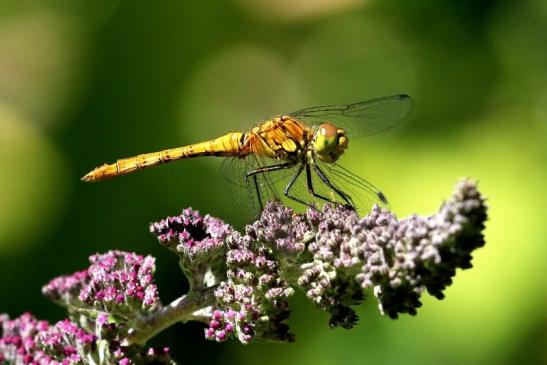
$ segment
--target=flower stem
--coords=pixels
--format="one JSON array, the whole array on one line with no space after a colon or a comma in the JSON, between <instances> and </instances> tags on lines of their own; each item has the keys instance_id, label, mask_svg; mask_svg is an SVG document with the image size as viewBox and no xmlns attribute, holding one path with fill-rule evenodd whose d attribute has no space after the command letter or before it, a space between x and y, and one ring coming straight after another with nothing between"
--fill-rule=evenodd
<instances>
[{"instance_id":1,"label":"flower stem","mask_svg":"<svg viewBox=\"0 0 547 365\"><path fill-rule=\"evenodd\" d=\"M178 322L183 322L196 319L193 313L214 303L214 291L215 287L209 287L199 291L192 291L175 300L168 305L153 313L148 316L140 318L134 326L134 329L124 341L124 345L138 344L143 345L150 339L165 329Z\"/></svg>"}]
</instances>

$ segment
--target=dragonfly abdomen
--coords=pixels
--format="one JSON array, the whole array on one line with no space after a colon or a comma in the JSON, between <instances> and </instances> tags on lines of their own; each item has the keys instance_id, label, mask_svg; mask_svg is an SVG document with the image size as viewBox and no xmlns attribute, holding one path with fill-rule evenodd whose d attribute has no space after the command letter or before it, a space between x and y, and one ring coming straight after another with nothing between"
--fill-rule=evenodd
<instances>
[{"instance_id":1,"label":"dragonfly abdomen","mask_svg":"<svg viewBox=\"0 0 547 365\"><path fill-rule=\"evenodd\" d=\"M243 142L245 134L238 132L232 132L218 138L203 142L186 146L149 153L119 160L112 164L105 164L96 168L81 178L83 181L92 182L104 180L116 176L130 173L147 167L178 160L203 156L236 156L241 157L244 153Z\"/></svg>"}]
</instances>

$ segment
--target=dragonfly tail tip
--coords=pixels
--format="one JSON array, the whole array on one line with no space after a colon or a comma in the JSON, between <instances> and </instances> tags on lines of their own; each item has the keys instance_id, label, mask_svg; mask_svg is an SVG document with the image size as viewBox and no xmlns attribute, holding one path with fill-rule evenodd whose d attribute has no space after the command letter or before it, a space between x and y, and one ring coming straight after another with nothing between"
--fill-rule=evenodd
<instances>
[{"instance_id":1,"label":"dragonfly tail tip","mask_svg":"<svg viewBox=\"0 0 547 365\"><path fill-rule=\"evenodd\" d=\"M88 173L82 177L81 176L81 181L87 182L91 182L95 181L93 172L89 172L91 173Z\"/></svg>"}]
</instances>

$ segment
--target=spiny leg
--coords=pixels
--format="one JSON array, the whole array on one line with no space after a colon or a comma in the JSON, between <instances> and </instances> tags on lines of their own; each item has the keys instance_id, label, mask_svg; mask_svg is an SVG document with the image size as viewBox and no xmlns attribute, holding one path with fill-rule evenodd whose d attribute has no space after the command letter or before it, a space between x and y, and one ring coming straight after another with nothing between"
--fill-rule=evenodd
<instances>
[{"instance_id":1,"label":"spiny leg","mask_svg":"<svg viewBox=\"0 0 547 365\"><path fill-rule=\"evenodd\" d=\"M258 174L263 173L275 171L289 168L295 165L294 163L288 162L281 164L261 167L254 170L246 173L245 178L245 183L249 188L249 183L248 181L249 177L253 177L256 192L261 212L263 210L263 206L258 182L257 177Z\"/></svg>"},{"instance_id":2,"label":"spiny leg","mask_svg":"<svg viewBox=\"0 0 547 365\"><path fill-rule=\"evenodd\" d=\"M289 194L290 190L296 181L299 176L302 172L304 168L304 164L301 164L298 168L298 169L292 177L285 189L284 191L284 195L290 199L297 202L305 205L310 207L314 207L310 203Z\"/></svg>"},{"instance_id":3,"label":"spiny leg","mask_svg":"<svg viewBox=\"0 0 547 365\"><path fill-rule=\"evenodd\" d=\"M346 202L346 206L351 209L355 211L356 210L354 206L351 202L351 198L346 194L338 188L331 183L330 181L320 168L314 163L313 165L314 169L324 184L325 184L334 191Z\"/></svg>"},{"instance_id":4,"label":"spiny leg","mask_svg":"<svg viewBox=\"0 0 547 365\"><path fill-rule=\"evenodd\" d=\"M315 192L313 187L310 166L309 164L306 164L306 172L307 184L309 193L316 197L324 200L330 203L336 204L336 202L330 199Z\"/></svg>"}]
</instances>

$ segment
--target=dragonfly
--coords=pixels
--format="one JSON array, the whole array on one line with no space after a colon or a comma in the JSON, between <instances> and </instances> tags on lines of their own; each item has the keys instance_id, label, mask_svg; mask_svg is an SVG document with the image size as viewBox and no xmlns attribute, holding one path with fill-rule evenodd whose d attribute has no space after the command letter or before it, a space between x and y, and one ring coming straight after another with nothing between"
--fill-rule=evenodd
<instances>
[{"instance_id":1,"label":"dragonfly","mask_svg":"<svg viewBox=\"0 0 547 365\"><path fill-rule=\"evenodd\" d=\"M373 203L388 206L388 200L376 186L340 165L338 160L348 149L349 139L374 135L396 126L409 114L413 100L407 95L395 95L351 104L314 107L276 116L257 125L247 132L235 131L207 141L117 160L115 163L99 166L82 177L83 182L96 182L168 162L206 156L226 157L221 167L230 185L237 188L232 191L246 190L251 208L259 213L268 200L281 198L275 185L283 181L283 196L297 203L314 207L318 201L339 204L356 211Z\"/></svg>"}]
</instances>

